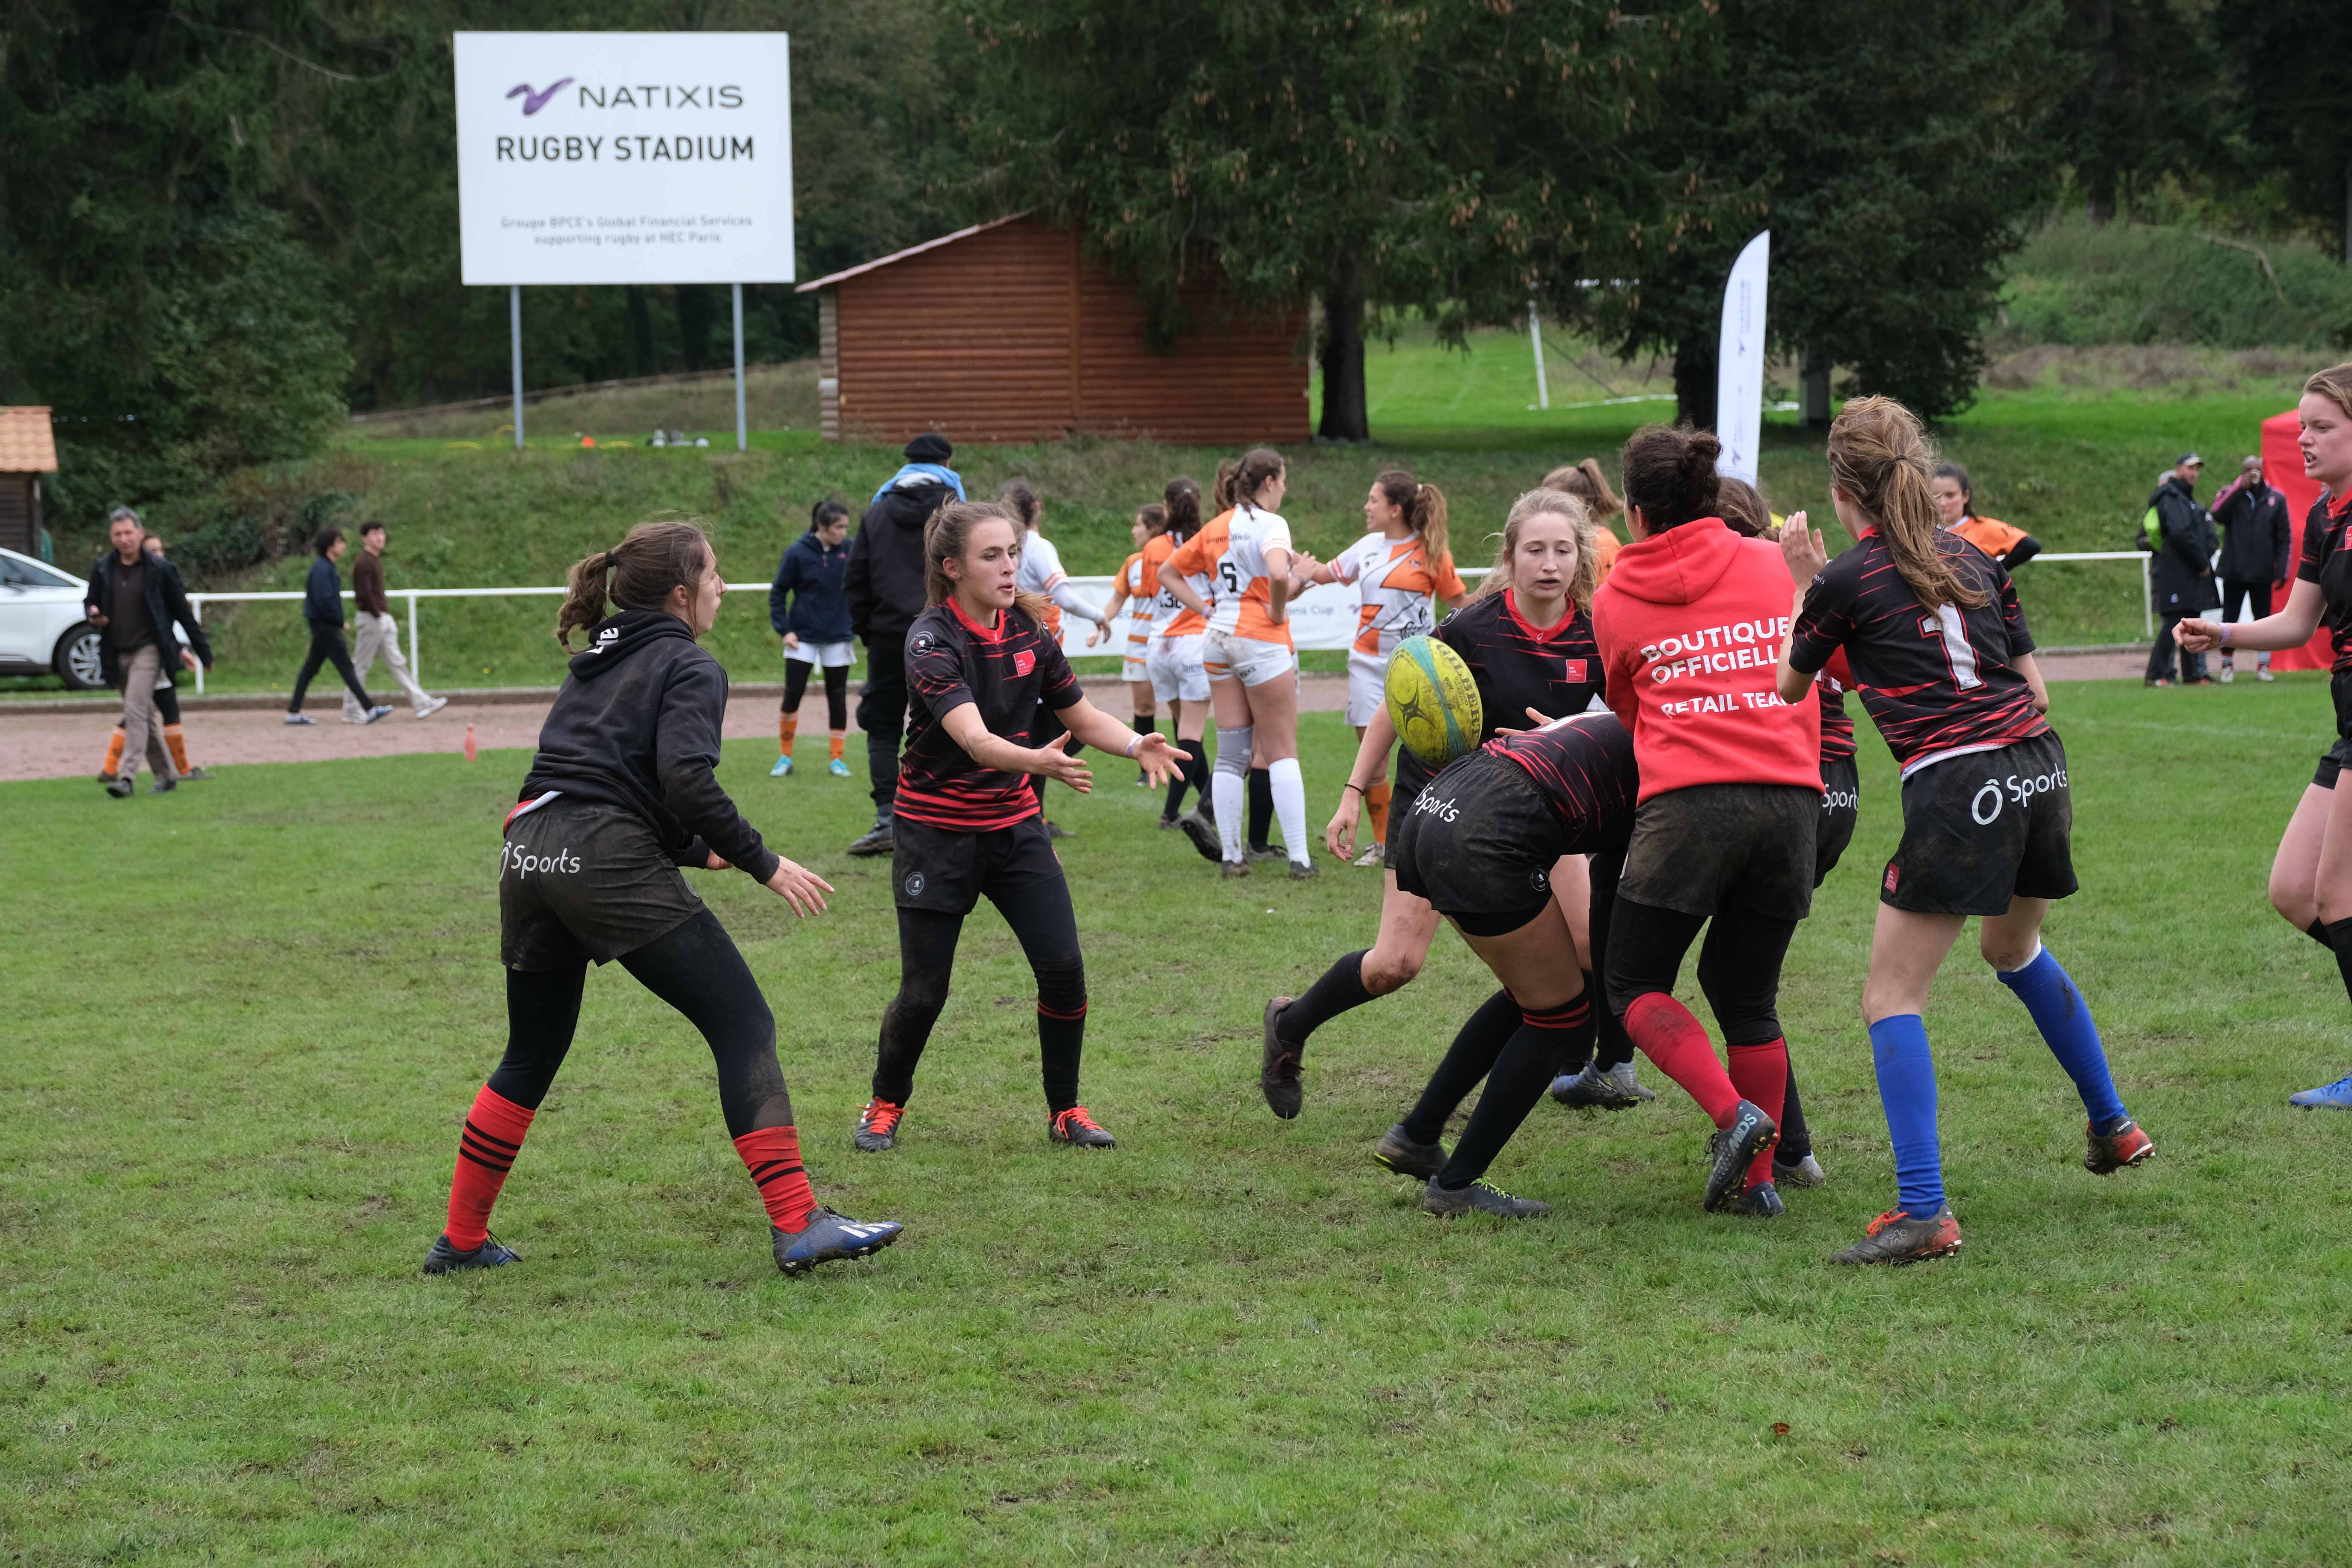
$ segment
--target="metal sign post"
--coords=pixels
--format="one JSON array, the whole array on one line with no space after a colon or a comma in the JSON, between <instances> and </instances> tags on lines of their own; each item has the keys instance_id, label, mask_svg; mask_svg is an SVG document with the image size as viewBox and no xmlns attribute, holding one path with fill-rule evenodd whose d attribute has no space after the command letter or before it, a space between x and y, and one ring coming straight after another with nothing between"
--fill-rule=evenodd
<instances>
[{"instance_id":1,"label":"metal sign post","mask_svg":"<svg viewBox=\"0 0 2352 1568\"><path fill-rule=\"evenodd\" d=\"M736 430L739 451L748 450L747 420L744 374L743 284L738 282L731 285L733 322Z\"/></svg>"},{"instance_id":2,"label":"metal sign post","mask_svg":"<svg viewBox=\"0 0 2352 1568\"><path fill-rule=\"evenodd\" d=\"M520 284L510 285L510 327L514 446L520 452L524 446L523 384Z\"/></svg>"},{"instance_id":3,"label":"metal sign post","mask_svg":"<svg viewBox=\"0 0 2352 1568\"><path fill-rule=\"evenodd\" d=\"M1546 371L1536 300L1530 297L1528 316L1540 409L1549 411L1549 399Z\"/></svg>"}]
</instances>

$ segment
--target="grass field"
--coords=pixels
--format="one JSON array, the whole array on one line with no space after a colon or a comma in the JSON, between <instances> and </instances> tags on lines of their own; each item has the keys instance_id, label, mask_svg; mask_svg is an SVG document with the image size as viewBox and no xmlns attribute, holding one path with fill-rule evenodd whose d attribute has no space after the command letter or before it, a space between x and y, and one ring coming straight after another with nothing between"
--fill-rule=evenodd
<instances>
[{"instance_id":1,"label":"grass field","mask_svg":"<svg viewBox=\"0 0 2352 1568\"><path fill-rule=\"evenodd\" d=\"M546 405L528 417L547 435L520 455L491 439L502 410L474 417L483 446L451 446L446 437L470 428L459 416L436 416L436 436L388 437L361 426L341 447L282 478L297 489L349 495L346 521L382 516L394 531L387 574L393 587L556 584L568 565L651 513L677 510L708 518L734 581L765 581L815 499L833 494L860 504L898 465L896 449L827 444L807 429L803 378L787 366L761 381L764 405L794 428L755 431L751 453L733 452L730 434L710 449L578 448L570 431L635 440L651 420L704 411L726 391L720 384L588 395ZM2123 550L2158 471L2188 447L2202 451L2217 475L2255 445L2260 419L2292 405L2309 353L2234 356L2165 350L2050 351L2017 354L1995 367L1997 385L1942 434L1948 453L1971 468L1982 509L2034 532L2051 551ZM1448 492L1457 559L1483 564L1509 502L1553 465L1597 455L1614 475L1617 447L1641 422L1672 417L1672 402L1569 405L1643 392L1643 366L1616 366L1570 342L1552 361L1553 409L1534 412L1531 357L1524 334L1488 331L1457 352L1412 333L1369 351L1370 399L1379 447L1293 449L1288 514L1306 546L1327 555L1360 535L1362 496L1375 472L1402 463ZM1128 521L1177 472L1209 479L1220 452L1081 438L1032 447L960 447L957 463L977 494L1017 474L1032 477L1047 503L1046 527L1074 574L1110 574L1129 552ZM430 603L423 613L425 676L436 686L546 685L562 679L546 600ZM2035 563L2020 588L2040 639L2052 646L2134 641L2143 636L2139 575L2133 563ZM308 643L294 605L217 606L213 622L222 657L211 689L286 690ZM1829 526L1822 436L1779 414L1768 423L1761 473L1767 492L1783 510L1806 506ZM756 594L725 612L711 644L740 679L775 679L778 658ZM299 589L308 559L298 554L238 582L204 586ZM150 513L169 537L184 537L196 520L160 506ZM56 692L52 679L0 678L0 694ZM1579 353L1606 387L1569 368ZM79 565L80 544L60 556Z\"/></svg>"},{"instance_id":2,"label":"grass field","mask_svg":"<svg viewBox=\"0 0 2352 1568\"><path fill-rule=\"evenodd\" d=\"M863 788L823 779L768 782L763 743L730 746L723 777L767 835L838 885L835 912L806 924L733 873L698 878L772 995L818 1192L852 1215L905 1219L908 1239L873 1262L781 1280L692 1032L615 971L592 980L578 1045L509 1183L496 1225L528 1261L491 1276L427 1283L414 1270L441 1220L458 1117L503 1041L492 867L520 754L240 768L169 798L111 803L84 781L0 785L11 842L0 1218L11 1252L0 1310L0 1547L13 1563L605 1561L730 1556L772 1562L2315 1563L2344 1562L2348 1483L2344 1119L2289 1111L2284 1094L2344 1070L2344 994L2321 954L2263 906L2270 848L2329 726L2325 685L2294 675L2273 686L2150 693L2125 685L2061 686L2084 886L2048 933L2097 1010L2121 1089L2162 1150L2151 1167L2103 1181L2081 1171L2081 1110L2018 1006L1977 963L1955 963L1931 1010L1963 1256L1926 1268L1848 1274L1823 1265L1891 1195L1890 1162L1856 1009L1875 870L1899 828L1885 749L1865 734L1862 832L1793 947L1783 1006L1831 1184L1769 1226L1698 1212L1702 1120L1678 1093L1612 1119L1539 1110L1494 1174L1559 1212L1527 1226L1432 1223L1366 1153L1489 982L1450 935L1419 983L1317 1037L1303 1119L1276 1123L1255 1092L1259 1007L1371 937L1376 880L1338 867L1315 884L1218 882L1106 763L1097 797L1056 796L1094 994L1085 1097L1123 1147L1088 1158L1045 1146L1025 968L993 915L977 915L897 1153L860 1157L847 1144L895 967L886 868L837 853L865 821ZM1337 793L1345 732L1318 715L1304 737L1315 814Z\"/></svg>"}]
</instances>

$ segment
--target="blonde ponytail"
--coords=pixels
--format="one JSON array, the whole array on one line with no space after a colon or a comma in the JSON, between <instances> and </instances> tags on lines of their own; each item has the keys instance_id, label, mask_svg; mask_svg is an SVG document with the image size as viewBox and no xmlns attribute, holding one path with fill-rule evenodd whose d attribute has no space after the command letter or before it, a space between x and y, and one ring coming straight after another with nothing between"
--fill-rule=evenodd
<instances>
[{"instance_id":1,"label":"blonde ponytail","mask_svg":"<svg viewBox=\"0 0 2352 1568\"><path fill-rule=\"evenodd\" d=\"M1934 454L1915 415L1893 398L1874 395L1848 401L1831 428L1827 452L1834 487L1871 517L1889 548L1898 572L1922 605L1933 611L1951 603L1974 609L1990 603L1990 594L1963 573L1954 559L1963 546L1956 539L1948 553L1930 486Z\"/></svg>"}]
</instances>

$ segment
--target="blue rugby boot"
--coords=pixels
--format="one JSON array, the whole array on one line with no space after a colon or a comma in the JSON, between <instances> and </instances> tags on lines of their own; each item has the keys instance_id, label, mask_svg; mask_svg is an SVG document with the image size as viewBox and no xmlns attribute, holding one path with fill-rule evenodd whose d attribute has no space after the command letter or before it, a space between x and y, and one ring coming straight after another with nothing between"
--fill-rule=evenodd
<instances>
[{"instance_id":1,"label":"blue rugby boot","mask_svg":"<svg viewBox=\"0 0 2352 1568\"><path fill-rule=\"evenodd\" d=\"M2352 1074L2332 1083L2295 1093L2289 1098L2289 1104L2306 1109L2324 1109L2352 1110Z\"/></svg>"},{"instance_id":2,"label":"blue rugby boot","mask_svg":"<svg viewBox=\"0 0 2352 1568\"><path fill-rule=\"evenodd\" d=\"M458 1271L499 1267L520 1261L520 1254L506 1247L486 1232L484 1244L470 1251L463 1251L454 1246L446 1233L438 1237L429 1250L422 1270L426 1276L437 1276Z\"/></svg>"},{"instance_id":3,"label":"blue rugby boot","mask_svg":"<svg viewBox=\"0 0 2352 1568\"><path fill-rule=\"evenodd\" d=\"M777 1268L787 1276L803 1272L823 1262L867 1257L898 1241L904 1228L897 1222L856 1222L824 1207L818 1207L803 1231L792 1234L772 1225L772 1249Z\"/></svg>"}]
</instances>

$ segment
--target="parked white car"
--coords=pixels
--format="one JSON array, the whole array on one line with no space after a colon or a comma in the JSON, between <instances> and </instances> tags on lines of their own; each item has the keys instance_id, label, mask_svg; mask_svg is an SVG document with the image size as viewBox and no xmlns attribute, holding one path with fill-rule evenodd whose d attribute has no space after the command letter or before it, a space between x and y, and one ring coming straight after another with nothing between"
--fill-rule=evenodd
<instances>
[{"instance_id":1,"label":"parked white car","mask_svg":"<svg viewBox=\"0 0 2352 1568\"><path fill-rule=\"evenodd\" d=\"M0 675L57 674L69 689L86 690L103 689L98 630L85 619L85 581L30 556L0 548Z\"/></svg>"}]
</instances>

